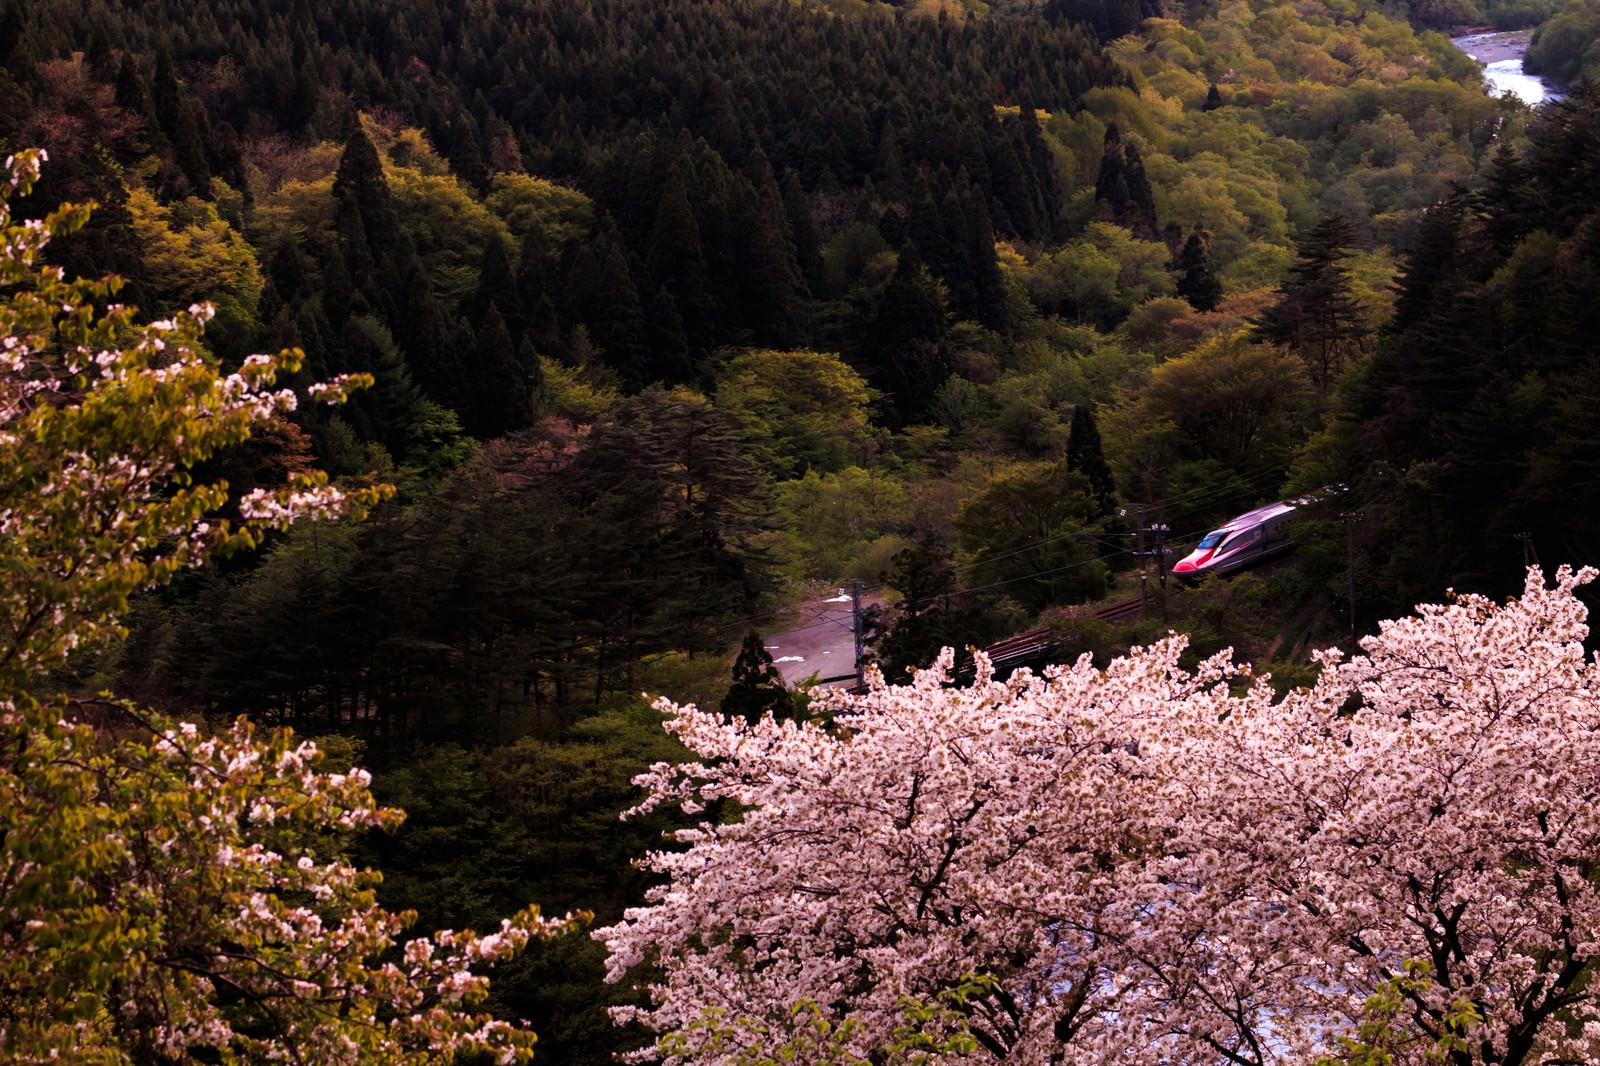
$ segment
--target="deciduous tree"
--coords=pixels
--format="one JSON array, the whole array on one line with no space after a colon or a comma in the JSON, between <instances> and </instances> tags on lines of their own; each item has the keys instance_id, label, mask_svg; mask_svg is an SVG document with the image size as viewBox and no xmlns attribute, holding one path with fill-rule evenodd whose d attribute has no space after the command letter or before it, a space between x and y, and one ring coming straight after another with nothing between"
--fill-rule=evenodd
<instances>
[{"instance_id":1,"label":"deciduous tree","mask_svg":"<svg viewBox=\"0 0 1600 1066\"><path fill-rule=\"evenodd\" d=\"M354 832L396 825L403 815L374 803L365 771L325 772L316 746L281 732L261 735L244 719L216 736L105 696L86 700L60 688L59 672L76 649L116 637L131 595L298 519L358 512L383 496L383 489L341 490L313 472L232 499L225 482L196 483L195 466L296 406L297 395L273 383L299 366L299 353L252 356L226 376L200 344L207 305L144 326L113 300L117 283L72 281L40 260L50 237L82 225L89 210L66 205L38 223L12 225L6 199L31 188L42 155L28 151L7 159L0 176L0 1004L0 1055L12 1062L258 1061L431 1062L476 1049L510 1062L531 1055L532 1033L473 1011L488 985L471 967L504 958L560 926L526 908L486 936L447 931L401 943L409 919L375 903L376 874L343 861L342 846ZM349 380L311 387L312 394L341 399Z\"/></svg>"},{"instance_id":2,"label":"deciduous tree","mask_svg":"<svg viewBox=\"0 0 1600 1066\"><path fill-rule=\"evenodd\" d=\"M831 726L736 719L662 701L667 727L700 761L655 767L637 780L650 791L639 813L672 804L693 815L722 800L737 804L738 818L704 819L644 862L667 880L643 907L595 934L609 946L611 980L648 975L653 1005L614 1013L664 1034L659 1048L672 1063L754 1062L794 1037L794 1005L814 1002L830 1029L848 1033L848 1061L882 1061L907 998L926 1000L977 975L983 982L943 1027L971 1034L975 1063L1303 1063L1375 1042L1368 997L1399 995L1404 1009L1378 1012L1385 1060L1495 1063L1589 1061L1600 1038L1600 992L1590 980L1600 943L1600 894L1593 875L1600 846L1600 665L1583 654L1586 612L1575 591L1598 573L1560 570L1552 587L1531 570L1522 597L1501 604L1469 594L1384 625L1353 660L1323 652L1319 679L1278 699L1269 683L1221 654L1187 669L1177 636L1098 668L1090 659L997 682L982 662L973 685L949 687L950 655L905 687L872 678L867 695L817 694L834 713ZM739 1019L739 1041L718 1040L707 1018Z\"/></svg>"}]
</instances>

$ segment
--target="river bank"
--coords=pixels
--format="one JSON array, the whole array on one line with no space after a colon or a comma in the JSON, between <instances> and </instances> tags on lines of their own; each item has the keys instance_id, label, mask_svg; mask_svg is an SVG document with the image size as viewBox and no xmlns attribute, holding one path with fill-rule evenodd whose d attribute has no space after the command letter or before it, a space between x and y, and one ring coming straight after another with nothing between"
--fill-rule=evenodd
<instances>
[{"instance_id":1,"label":"river bank","mask_svg":"<svg viewBox=\"0 0 1600 1066\"><path fill-rule=\"evenodd\" d=\"M1450 38L1453 45L1483 65L1486 82L1495 94L1512 93L1531 106L1561 95L1556 87L1522 71L1522 60L1531 42L1532 29L1506 31L1485 30Z\"/></svg>"},{"instance_id":2,"label":"river bank","mask_svg":"<svg viewBox=\"0 0 1600 1066\"><path fill-rule=\"evenodd\" d=\"M1455 46L1485 66L1510 60L1521 61L1530 43L1532 29L1506 31L1485 30L1451 38Z\"/></svg>"}]
</instances>

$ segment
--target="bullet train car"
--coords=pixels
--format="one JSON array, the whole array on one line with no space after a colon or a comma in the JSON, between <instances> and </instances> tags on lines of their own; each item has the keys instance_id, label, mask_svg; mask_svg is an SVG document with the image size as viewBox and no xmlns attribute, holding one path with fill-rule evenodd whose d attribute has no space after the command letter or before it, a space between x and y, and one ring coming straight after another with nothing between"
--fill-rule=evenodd
<instances>
[{"instance_id":1,"label":"bullet train car","mask_svg":"<svg viewBox=\"0 0 1600 1066\"><path fill-rule=\"evenodd\" d=\"M1296 506L1292 503L1279 501L1242 514L1204 536L1194 551L1172 566L1172 574L1179 579L1196 581L1207 575L1232 573L1287 550L1291 545L1288 535L1288 521Z\"/></svg>"}]
</instances>

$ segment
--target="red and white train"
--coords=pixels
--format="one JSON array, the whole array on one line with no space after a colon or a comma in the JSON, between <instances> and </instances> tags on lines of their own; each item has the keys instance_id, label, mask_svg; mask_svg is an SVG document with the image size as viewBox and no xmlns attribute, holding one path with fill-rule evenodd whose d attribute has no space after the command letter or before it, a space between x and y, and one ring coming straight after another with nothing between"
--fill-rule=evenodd
<instances>
[{"instance_id":1,"label":"red and white train","mask_svg":"<svg viewBox=\"0 0 1600 1066\"><path fill-rule=\"evenodd\" d=\"M1174 565L1171 572L1178 578L1193 581L1210 574L1225 574L1234 572L1288 550L1292 545L1288 535L1288 523L1296 503L1281 501L1261 507L1238 516L1204 536L1194 551Z\"/></svg>"}]
</instances>

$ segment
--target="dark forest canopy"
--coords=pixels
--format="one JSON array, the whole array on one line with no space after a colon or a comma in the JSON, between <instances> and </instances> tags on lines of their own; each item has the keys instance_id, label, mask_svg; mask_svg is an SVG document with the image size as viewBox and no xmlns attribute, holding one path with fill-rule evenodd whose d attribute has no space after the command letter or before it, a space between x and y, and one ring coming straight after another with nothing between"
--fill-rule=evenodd
<instances>
[{"instance_id":1,"label":"dark forest canopy","mask_svg":"<svg viewBox=\"0 0 1600 1066\"><path fill-rule=\"evenodd\" d=\"M1056 235L1063 187L1035 122L997 120L996 104L1070 112L1086 90L1129 83L1083 28L1031 18L973 20L842 17L814 7L770 3L410 4L362 1L276 9L253 3L143 5L65 2L8 6L10 91L35 102L0 119L0 139L42 143L60 159L49 194L101 200L105 229L118 227L119 168L154 158L157 172L143 175L164 198L263 197L316 165L303 150L321 141L350 145L359 111L385 127L421 126L440 160L472 196L491 192L491 175L527 172L576 184L597 202L593 239L580 246L510 220L497 263L522 262L518 300L491 276L472 302L442 278L414 233L410 250L363 218L363 247L349 239L350 200L342 199L338 265L300 229L278 234L269 254L289 261L271 280L308 270L324 306L307 316L295 292L275 291L298 321L288 337L318 348L340 344L356 287L373 278L362 304L386 327L429 397L455 409L479 437L518 427L519 417L447 393L445 369L414 365L442 341L479 353L486 385L530 350L569 357L579 324L626 387L690 378L694 363L722 344L797 345L819 337L811 300L825 294L818 246L868 208L892 248L910 239L948 285L956 314L998 323L997 294L982 289L993 234L1038 240ZM124 273L143 294L140 255L108 232L91 265ZM907 217L919 209L941 215L940 232L909 232ZM863 346L869 338L845 329L829 347ZM413 314L432 321L406 323L393 305L404 292ZM486 314L492 301L507 334L502 342Z\"/></svg>"}]
</instances>

